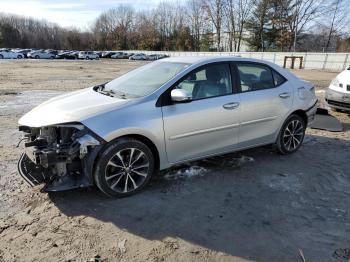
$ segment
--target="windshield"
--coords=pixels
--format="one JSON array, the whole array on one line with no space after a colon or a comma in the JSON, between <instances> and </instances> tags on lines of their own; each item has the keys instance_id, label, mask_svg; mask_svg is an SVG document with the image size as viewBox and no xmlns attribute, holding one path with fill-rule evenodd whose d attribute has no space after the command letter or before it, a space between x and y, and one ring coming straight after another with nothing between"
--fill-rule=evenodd
<instances>
[{"instance_id":1,"label":"windshield","mask_svg":"<svg viewBox=\"0 0 350 262\"><path fill-rule=\"evenodd\" d=\"M168 81L185 68L189 66L189 64L182 63L168 62L154 62L156 63L151 63L136 69L118 78L113 80L105 85L105 89L106 91L110 90L116 93L120 93L137 97L149 95Z\"/></svg>"}]
</instances>

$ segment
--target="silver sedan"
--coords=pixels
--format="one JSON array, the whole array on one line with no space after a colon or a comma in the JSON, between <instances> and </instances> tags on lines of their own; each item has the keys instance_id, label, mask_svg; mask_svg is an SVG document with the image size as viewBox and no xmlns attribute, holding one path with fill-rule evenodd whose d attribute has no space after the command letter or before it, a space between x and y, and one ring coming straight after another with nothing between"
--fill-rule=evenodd
<instances>
[{"instance_id":1,"label":"silver sedan","mask_svg":"<svg viewBox=\"0 0 350 262\"><path fill-rule=\"evenodd\" d=\"M176 164L263 145L274 144L281 154L290 154L298 150L302 143L307 125L313 120L316 110L316 99L314 86L272 63L260 60L220 56L222 57L186 57L168 58L142 66L108 83L66 94L43 103L19 119L19 129L24 132L25 142L25 151L20 158L18 165L19 172L27 182L33 186L45 184L44 191L56 191L94 185L107 195L120 197L132 194L142 189L156 172Z\"/></svg>"}]
</instances>

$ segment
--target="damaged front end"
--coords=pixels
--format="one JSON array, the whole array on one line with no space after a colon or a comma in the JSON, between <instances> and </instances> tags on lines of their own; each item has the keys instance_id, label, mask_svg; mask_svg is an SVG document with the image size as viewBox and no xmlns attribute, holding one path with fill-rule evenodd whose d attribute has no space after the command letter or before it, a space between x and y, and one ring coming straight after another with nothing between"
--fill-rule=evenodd
<instances>
[{"instance_id":1,"label":"damaged front end","mask_svg":"<svg viewBox=\"0 0 350 262\"><path fill-rule=\"evenodd\" d=\"M55 125L37 128L25 126L20 126L19 130L24 132L25 152L22 154L18 163L18 170L20 174L31 186L35 186L45 183L43 190L47 192L54 191L60 191L93 185L92 173L94 161L104 141L83 125L81 124L63 124L61 125Z\"/></svg>"}]
</instances>

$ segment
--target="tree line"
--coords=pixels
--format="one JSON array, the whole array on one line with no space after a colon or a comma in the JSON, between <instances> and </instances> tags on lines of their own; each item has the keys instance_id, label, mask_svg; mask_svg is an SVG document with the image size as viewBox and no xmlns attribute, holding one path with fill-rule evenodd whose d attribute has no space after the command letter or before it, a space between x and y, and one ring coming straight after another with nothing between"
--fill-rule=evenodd
<instances>
[{"instance_id":1,"label":"tree line","mask_svg":"<svg viewBox=\"0 0 350 262\"><path fill-rule=\"evenodd\" d=\"M137 11L130 5L121 4L102 13L93 22L89 31L83 31L73 28L62 28L56 24L41 20L8 14L0 13L0 47L43 48L82 50L138 50L219 51L241 51L244 46L253 51L334 51L337 46L347 47L350 40L347 12L346 0L199 0L187 0L182 2L166 1L160 2L154 9Z\"/></svg>"}]
</instances>

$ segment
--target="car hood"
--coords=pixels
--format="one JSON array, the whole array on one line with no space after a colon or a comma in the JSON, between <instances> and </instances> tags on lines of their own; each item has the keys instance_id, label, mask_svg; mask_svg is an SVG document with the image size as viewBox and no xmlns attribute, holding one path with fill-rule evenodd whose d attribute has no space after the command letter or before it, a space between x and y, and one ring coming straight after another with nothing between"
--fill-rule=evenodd
<instances>
[{"instance_id":1,"label":"car hood","mask_svg":"<svg viewBox=\"0 0 350 262\"><path fill-rule=\"evenodd\" d=\"M343 82L347 84L350 84L350 70L345 70L341 72L337 77L337 79L341 82Z\"/></svg>"},{"instance_id":2,"label":"car hood","mask_svg":"<svg viewBox=\"0 0 350 262\"><path fill-rule=\"evenodd\" d=\"M51 99L39 105L20 118L18 122L20 126L39 127L72 122L81 122L91 117L126 104L130 100L107 96L94 91L93 88L89 88L65 94Z\"/></svg>"}]
</instances>

